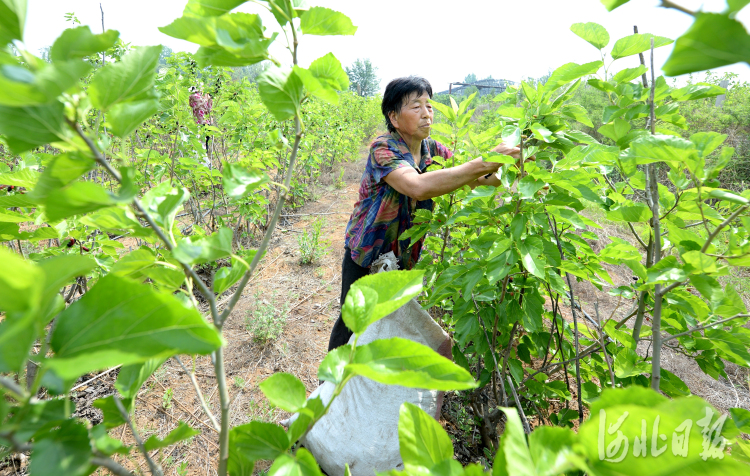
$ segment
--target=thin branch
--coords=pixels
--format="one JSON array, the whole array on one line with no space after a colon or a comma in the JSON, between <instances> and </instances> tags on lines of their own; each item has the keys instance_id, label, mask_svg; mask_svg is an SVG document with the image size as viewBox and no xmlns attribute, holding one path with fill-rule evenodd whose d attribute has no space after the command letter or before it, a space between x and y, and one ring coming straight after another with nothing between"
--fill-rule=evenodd
<instances>
[{"instance_id":1,"label":"thin branch","mask_svg":"<svg viewBox=\"0 0 750 476\"><path fill-rule=\"evenodd\" d=\"M734 213L723 222L708 236L707 240L701 249L701 252L704 253L708 248L715 237L720 233L722 229L728 225L742 213L750 207L750 205L744 205L736 210Z\"/></svg>"},{"instance_id":2,"label":"thin branch","mask_svg":"<svg viewBox=\"0 0 750 476\"><path fill-rule=\"evenodd\" d=\"M512 395L515 401L518 410L521 417L524 428L526 434L530 434L531 430L527 419L521 405L510 375L507 375L506 377L511 389Z\"/></svg>"},{"instance_id":3,"label":"thin branch","mask_svg":"<svg viewBox=\"0 0 750 476\"><path fill-rule=\"evenodd\" d=\"M665 343L671 340L676 339L683 336L688 335L694 332L704 330L712 327L718 325L740 318L746 317L750 317L750 314L737 314L737 315L717 321L716 322L693 328L681 333L673 335L663 339L662 342Z\"/></svg>"},{"instance_id":4,"label":"thin branch","mask_svg":"<svg viewBox=\"0 0 750 476\"><path fill-rule=\"evenodd\" d=\"M134 425L130 416L117 395L113 395L113 399L122 417L127 423L133 435L139 450L144 456L148 464L153 476L163 476L163 472L160 466L155 462L153 460L145 449L143 442Z\"/></svg>"},{"instance_id":5,"label":"thin branch","mask_svg":"<svg viewBox=\"0 0 750 476\"><path fill-rule=\"evenodd\" d=\"M0 386L4 386L6 390L10 391L17 400L24 400L25 392L22 387L17 384L12 380L6 377L0 377Z\"/></svg>"},{"instance_id":6,"label":"thin branch","mask_svg":"<svg viewBox=\"0 0 750 476\"><path fill-rule=\"evenodd\" d=\"M696 16L696 12L690 10L680 5L676 4L669 0L661 0L661 4L658 6L662 8L674 9L682 12L692 16Z\"/></svg>"},{"instance_id":7,"label":"thin branch","mask_svg":"<svg viewBox=\"0 0 750 476\"><path fill-rule=\"evenodd\" d=\"M207 405L202 392L196 378L194 373L188 370L184 364L181 361L178 356L173 357L188 375L193 385L200 403L204 411L208 417L215 430L220 433L220 427L215 417Z\"/></svg>"},{"instance_id":8,"label":"thin branch","mask_svg":"<svg viewBox=\"0 0 750 476\"><path fill-rule=\"evenodd\" d=\"M113 460L109 458L101 457L91 457L91 463L96 466L103 467L107 469L112 473L117 476L132 476L134 473L119 464Z\"/></svg>"}]
</instances>

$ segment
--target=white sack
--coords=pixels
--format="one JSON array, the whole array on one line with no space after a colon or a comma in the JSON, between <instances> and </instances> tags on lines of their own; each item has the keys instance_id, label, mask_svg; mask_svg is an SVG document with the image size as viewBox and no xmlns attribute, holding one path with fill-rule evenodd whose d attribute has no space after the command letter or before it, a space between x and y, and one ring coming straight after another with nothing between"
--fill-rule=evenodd
<instances>
[{"instance_id":1,"label":"white sack","mask_svg":"<svg viewBox=\"0 0 750 476\"><path fill-rule=\"evenodd\" d=\"M330 476L343 476L347 462L353 476L371 476L377 471L386 471L394 468L403 470L403 463L399 453L398 430L399 410L403 402L410 402L438 419L442 404L443 392L384 385L360 376L351 379L345 386L341 394L335 399L328 412L300 442L311 451L322 469ZM396 311L370 326L359 338L358 345L364 345L378 339L397 337L409 339L425 345L450 359L450 338L418 303L414 298ZM329 382L325 382L308 397L320 396L325 406L329 402L335 386ZM354 335L348 343L353 343Z\"/></svg>"}]
</instances>

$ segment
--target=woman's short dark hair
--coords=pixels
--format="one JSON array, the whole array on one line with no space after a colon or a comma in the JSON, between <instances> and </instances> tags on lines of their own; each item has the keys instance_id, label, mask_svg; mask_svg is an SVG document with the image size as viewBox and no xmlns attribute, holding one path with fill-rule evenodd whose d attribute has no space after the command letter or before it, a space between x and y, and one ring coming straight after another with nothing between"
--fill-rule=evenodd
<instances>
[{"instance_id":1,"label":"woman's short dark hair","mask_svg":"<svg viewBox=\"0 0 750 476\"><path fill-rule=\"evenodd\" d=\"M418 97L426 92L431 99L433 94L431 85L426 79L418 76L410 76L408 77L396 78L389 83L386 88L383 97L381 109L384 116L386 125L389 132L395 132L396 130L390 121L389 114L392 112L399 112L405 101L411 94L416 92Z\"/></svg>"}]
</instances>

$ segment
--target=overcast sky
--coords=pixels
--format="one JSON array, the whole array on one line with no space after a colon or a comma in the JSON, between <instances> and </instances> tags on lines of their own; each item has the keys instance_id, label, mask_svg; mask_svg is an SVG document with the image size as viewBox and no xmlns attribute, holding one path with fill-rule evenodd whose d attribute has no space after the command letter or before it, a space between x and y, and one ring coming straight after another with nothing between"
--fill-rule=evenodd
<instances>
[{"instance_id":1,"label":"overcast sky","mask_svg":"<svg viewBox=\"0 0 750 476\"><path fill-rule=\"evenodd\" d=\"M467 74L474 73L480 79L489 76L517 81L527 77L538 77L563 64L570 62L583 63L599 59L598 50L569 31L570 25L577 22L598 22L609 31L611 37L608 52L616 39L633 33L633 24L641 31L675 39L691 25L692 18L678 11L657 8L658 0L634 0L610 13L596 0L459 0L378 0L310 0L309 4L326 6L347 14L359 29L353 37L303 37L300 48L300 64L305 67L316 58L331 51L346 67L359 58L369 58L378 69L381 91L390 79L411 74L423 75L432 83L435 93L447 89L449 82L462 81ZM25 34L26 48L34 52L52 43L62 30L72 25L64 20L65 13L72 12L95 32L101 32L100 2L104 11L105 28L119 30L123 39L133 45L163 44L177 51L195 51L198 46L163 35L158 29L181 15L187 0L28 0L29 10ZM720 11L725 8L725 0L676 0L680 4L693 10ZM240 7L240 11L262 13L264 23L273 31L274 19L255 4L249 3ZM284 63L290 61L281 35L271 52ZM750 81L750 67L743 63L718 70L738 72L743 80ZM637 66L639 57L635 56L615 61L612 71ZM657 68L665 62L672 48L671 44L656 50L655 61ZM747 28L750 24L750 6L737 17Z\"/></svg>"}]
</instances>

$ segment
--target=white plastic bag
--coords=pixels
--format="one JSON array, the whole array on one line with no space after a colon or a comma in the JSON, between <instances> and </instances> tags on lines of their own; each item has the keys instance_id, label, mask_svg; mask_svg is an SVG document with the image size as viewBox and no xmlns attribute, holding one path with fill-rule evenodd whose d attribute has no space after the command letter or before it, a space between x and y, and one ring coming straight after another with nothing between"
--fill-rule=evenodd
<instances>
[{"instance_id":1,"label":"white plastic bag","mask_svg":"<svg viewBox=\"0 0 750 476\"><path fill-rule=\"evenodd\" d=\"M442 404L443 392L380 384L364 377L355 377L345 385L341 394L335 399L328 412L301 441L302 445L312 452L320 466L329 476L343 476L348 463L353 476L372 475L376 472L404 468L399 452L398 433L399 409L403 402L410 402L438 419ZM396 311L370 326L359 338L358 345L364 345L375 340L396 337L406 338L428 346L450 360L450 338L420 305L413 299ZM329 382L325 382L308 397L320 396L325 406L329 402L335 386ZM348 343L353 343L354 335Z\"/></svg>"}]
</instances>

